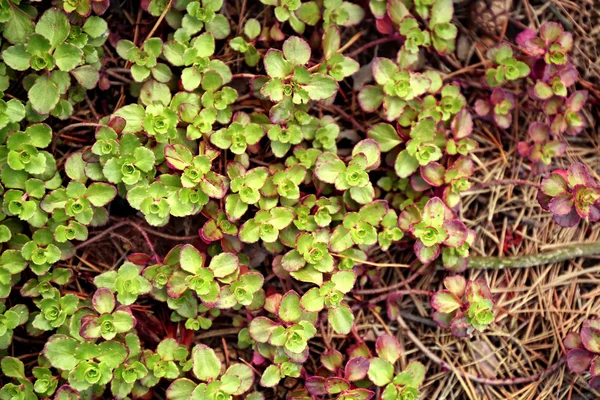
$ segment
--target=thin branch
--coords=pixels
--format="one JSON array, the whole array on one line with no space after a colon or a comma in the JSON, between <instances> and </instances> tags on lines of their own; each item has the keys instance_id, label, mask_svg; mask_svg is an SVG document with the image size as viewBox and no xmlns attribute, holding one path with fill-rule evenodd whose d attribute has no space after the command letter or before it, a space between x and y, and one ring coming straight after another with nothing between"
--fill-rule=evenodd
<instances>
[{"instance_id":1,"label":"thin branch","mask_svg":"<svg viewBox=\"0 0 600 400\"><path fill-rule=\"evenodd\" d=\"M600 241L596 242L579 244L567 246L553 250L529 255L514 256L492 257L480 256L468 258L468 269L495 269L518 268L525 268L548 264L556 263L580 257L588 257L600 255Z\"/></svg>"},{"instance_id":2,"label":"thin branch","mask_svg":"<svg viewBox=\"0 0 600 400\"><path fill-rule=\"evenodd\" d=\"M382 267L405 268L410 268L410 265L406 264L384 263L379 263L371 262L364 260L363 260L349 256L336 253L331 253L332 256L345 259L348 259L355 262L360 264L364 264L378 267Z\"/></svg>"}]
</instances>

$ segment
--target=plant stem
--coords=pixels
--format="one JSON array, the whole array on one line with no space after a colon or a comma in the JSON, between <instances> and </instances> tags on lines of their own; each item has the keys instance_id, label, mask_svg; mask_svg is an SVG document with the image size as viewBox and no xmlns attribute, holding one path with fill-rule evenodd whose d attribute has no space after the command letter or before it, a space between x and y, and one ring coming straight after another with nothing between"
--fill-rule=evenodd
<instances>
[{"instance_id":1,"label":"plant stem","mask_svg":"<svg viewBox=\"0 0 600 400\"><path fill-rule=\"evenodd\" d=\"M76 123L66 126L56 133L60 134L70 130L73 129L81 127L98 127L103 126L103 124L95 123L87 123L83 122L85 123Z\"/></svg>"},{"instance_id":2,"label":"plant stem","mask_svg":"<svg viewBox=\"0 0 600 400\"><path fill-rule=\"evenodd\" d=\"M499 257L468 257L468 269L495 269L518 268L526 268L541 265L560 262L580 257L588 257L596 255L600 255L600 241L590 243L576 244L557 249L530 255Z\"/></svg>"},{"instance_id":3,"label":"plant stem","mask_svg":"<svg viewBox=\"0 0 600 400\"><path fill-rule=\"evenodd\" d=\"M402 40L401 39L400 35L396 34L397 35L392 35L372 41L349 53L347 56L352 58L359 54L363 53L366 50L372 47L382 44L398 40Z\"/></svg>"},{"instance_id":4,"label":"plant stem","mask_svg":"<svg viewBox=\"0 0 600 400\"><path fill-rule=\"evenodd\" d=\"M402 330L421 351L431 360L443 368L450 369L456 374L475 382L487 385L491 385L495 386L523 384L539 381L556 372L565 361L565 357L561 357L557 362L546 369L533 375L521 377L497 379L491 378L486 378L465 372L450 363L446 362L429 350L410 329L400 314L397 318L397 320Z\"/></svg>"}]
</instances>

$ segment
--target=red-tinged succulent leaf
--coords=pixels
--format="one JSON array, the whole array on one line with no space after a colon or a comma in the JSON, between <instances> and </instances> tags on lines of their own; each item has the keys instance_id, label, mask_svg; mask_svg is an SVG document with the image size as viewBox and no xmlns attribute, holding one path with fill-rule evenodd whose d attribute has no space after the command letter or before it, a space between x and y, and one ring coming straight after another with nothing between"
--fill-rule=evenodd
<instances>
[{"instance_id":1,"label":"red-tinged succulent leaf","mask_svg":"<svg viewBox=\"0 0 600 400\"><path fill-rule=\"evenodd\" d=\"M457 337L465 337L469 336L469 329L470 325L466 319L462 314L457 314L451 322L450 325L450 329L452 334Z\"/></svg>"},{"instance_id":2,"label":"red-tinged succulent leaf","mask_svg":"<svg viewBox=\"0 0 600 400\"><path fill-rule=\"evenodd\" d=\"M305 382L305 386L309 393L313 396L322 396L328 394L325 388L325 384L326 378L319 376L312 376L307 378Z\"/></svg>"},{"instance_id":3,"label":"red-tinged succulent leaf","mask_svg":"<svg viewBox=\"0 0 600 400\"><path fill-rule=\"evenodd\" d=\"M577 225L581 220L581 218L577 213L576 209L574 207L569 214L565 215L554 215L553 219L555 223L556 223L562 227L568 228L569 227L573 227Z\"/></svg>"},{"instance_id":4,"label":"red-tinged succulent leaf","mask_svg":"<svg viewBox=\"0 0 600 400\"><path fill-rule=\"evenodd\" d=\"M467 109L463 109L458 113L456 114L452 121L451 125L451 129L452 133L457 140L470 136L472 132L473 128L473 121L471 115ZM487 115L488 113L484 114Z\"/></svg>"},{"instance_id":5,"label":"red-tinged succulent leaf","mask_svg":"<svg viewBox=\"0 0 600 400\"><path fill-rule=\"evenodd\" d=\"M556 196L552 198L548 205L551 212L556 215L561 216L569 214L573 208L573 196L569 193L561 193Z\"/></svg>"},{"instance_id":6,"label":"red-tinged succulent leaf","mask_svg":"<svg viewBox=\"0 0 600 400\"><path fill-rule=\"evenodd\" d=\"M600 354L600 319L592 319L584 322L581 331L580 336L582 341L582 345L588 350L596 354Z\"/></svg>"},{"instance_id":7,"label":"red-tinged succulent leaf","mask_svg":"<svg viewBox=\"0 0 600 400\"><path fill-rule=\"evenodd\" d=\"M514 107L514 96L513 94L506 91L501 88L497 88L492 91L491 97L490 95L490 100L493 105L497 105L501 103L505 100L506 100L510 101L513 105Z\"/></svg>"},{"instance_id":8,"label":"red-tinged succulent leaf","mask_svg":"<svg viewBox=\"0 0 600 400\"><path fill-rule=\"evenodd\" d=\"M588 92L584 90L580 91L575 91L569 98L566 103L566 108L573 112L577 112L581 110L584 106L587 100L588 96Z\"/></svg>"},{"instance_id":9,"label":"red-tinged succulent leaf","mask_svg":"<svg viewBox=\"0 0 600 400\"><path fill-rule=\"evenodd\" d=\"M596 390L600 390L600 376L595 376L597 377L593 377L589 382L589 386L593 389Z\"/></svg>"},{"instance_id":10,"label":"red-tinged succulent leaf","mask_svg":"<svg viewBox=\"0 0 600 400\"><path fill-rule=\"evenodd\" d=\"M387 3L387 8L388 14L392 21L399 25L406 16L410 15L410 13L406 6L402 0L389 0Z\"/></svg>"},{"instance_id":11,"label":"red-tinged succulent leaf","mask_svg":"<svg viewBox=\"0 0 600 400\"><path fill-rule=\"evenodd\" d=\"M143 266L147 265L152 262L152 257L144 253L131 253L127 258L128 261L134 264Z\"/></svg>"},{"instance_id":12,"label":"red-tinged succulent leaf","mask_svg":"<svg viewBox=\"0 0 600 400\"><path fill-rule=\"evenodd\" d=\"M517 145L517 150L520 156L523 157L530 157L530 152L532 148L525 142L519 142Z\"/></svg>"},{"instance_id":13,"label":"red-tinged succulent leaf","mask_svg":"<svg viewBox=\"0 0 600 400\"><path fill-rule=\"evenodd\" d=\"M494 121L500 128L507 129L510 127L512 120L512 115L513 114L510 113L506 114L502 114L504 115L498 114L494 114Z\"/></svg>"},{"instance_id":14,"label":"red-tinged succulent leaf","mask_svg":"<svg viewBox=\"0 0 600 400\"><path fill-rule=\"evenodd\" d=\"M343 355L337 350L332 349L328 350L321 355L321 362L329 371L334 372L338 370L342 365L343 359Z\"/></svg>"},{"instance_id":15,"label":"red-tinged succulent leaf","mask_svg":"<svg viewBox=\"0 0 600 400\"><path fill-rule=\"evenodd\" d=\"M463 297L465 293L467 283L465 277L458 275L450 276L444 279L443 283L447 290L453 294L459 299Z\"/></svg>"},{"instance_id":16,"label":"red-tinged succulent leaf","mask_svg":"<svg viewBox=\"0 0 600 400\"><path fill-rule=\"evenodd\" d=\"M491 292L486 282L481 279L474 281L468 281L465 293L467 301L471 303L477 302L483 299L488 299L493 300Z\"/></svg>"},{"instance_id":17,"label":"red-tinged succulent leaf","mask_svg":"<svg viewBox=\"0 0 600 400\"><path fill-rule=\"evenodd\" d=\"M338 377L330 377L332 378L327 378L324 385L325 389L328 394L337 394L349 389L350 385L348 381L342 378Z\"/></svg>"},{"instance_id":18,"label":"red-tinged succulent leaf","mask_svg":"<svg viewBox=\"0 0 600 400\"><path fill-rule=\"evenodd\" d=\"M446 220L452 219L453 215L451 211L439 197L433 197L426 203L423 210L422 219L428 224L432 226L440 226Z\"/></svg>"},{"instance_id":19,"label":"red-tinged succulent leaf","mask_svg":"<svg viewBox=\"0 0 600 400\"><path fill-rule=\"evenodd\" d=\"M564 98L558 97L552 97L552 98L546 101L543 106L543 110L545 114L550 115L554 115L558 114L560 110L563 106L565 102Z\"/></svg>"},{"instance_id":20,"label":"red-tinged succulent leaf","mask_svg":"<svg viewBox=\"0 0 600 400\"><path fill-rule=\"evenodd\" d=\"M596 202L595 204L590 206L589 209L589 213L588 217L590 221L595 222L600 220L600 202Z\"/></svg>"},{"instance_id":21,"label":"red-tinged succulent leaf","mask_svg":"<svg viewBox=\"0 0 600 400\"><path fill-rule=\"evenodd\" d=\"M582 344L580 336L577 332L568 332L564 339L563 340L563 344L566 348L570 350L570 349L581 348Z\"/></svg>"},{"instance_id":22,"label":"red-tinged succulent leaf","mask_svg":"<svg viewBox=\"0 0 600 400\"><path fill-rule=\"evenodd\" d=\"M421 214L417 206L413 204L409 204L400 214L398 224L401 230L406 231L410 231L413 224L418 223L421 219Z\"/></svg>"},{"instance_id":23,"label":"red-tinged succulent leaf","mask_svg":"<svg viewBox=\"0 0 600 400\"><path fill-rule=\"evenodd\" d=\"M452 220L444 222L443 227L449 235L444 242L445 246L456 248L462 246L465 242L467 238L467 229L463 222L457 219Z\"/></svg>"},{"instance_id":24,"label":"red-tinged succulent leaf","mask_svg":"<svg viewBox=\"0 0 600 400\"><path fill-rule=\"evenodd\" d=\"M353 389L345 391L344 394L345 398L355 400L368 400L372 399L375 395L376 394L372 391L367 389L360 388L356 389Z\"/></svg>"},{"instance_id":25,"label":"red-tinged succulent leaf","mask_svg":"<svg viewBox=\"0 0 600 400\"><path fill-rule=\"evenodd\" d=\"M569 189L567 182L562 175L555 172L554 172L542 180L541 185L541 191L548 196L553 197L563 193L567 193Z\"/></svg>"},{"instance_id":26,"label":"red-tinged succulent leaf","mask_svg":"<svg viewBox=\"0 0 600 400\"><path fill-rule=\"evenodd\" d=\"M203 226L199 231L200 236L205 243L210 243L219 240L223 238L223 232L219 228L216 220L210 218Z\"/></svg>"},{"instance_id":27,"label":"red-tinged succulent leaf","mask_svg":"<svg viewBox=\"0 0 600 400\"><path fill-rule=\"evenodd\" d=\"M534 122L530 124L528 130L528 134L531 139L536 143L540 143L545 141L549 139L550 131L549 127L546 123L540 122Z\"/></svg>"},{"instance_id":28,"label":"red-tinged succulent leaf","mask_svg":"<svg viewBox=\"0 0 600 400\"><path fill-rule=\"evenodd\" d=\"M398 67L392 60L385 58L380 57L376 57L372 62L372 70L373 76L376 82L380 85L385 85L389 81L393 81L395 74L399 71Z\"/></svg>"},{"instance_id":29,"label":"red-tinged succulent leaf","mask_svg":"<svg viewBox=\"0 0 600 400\"><path fill-rule=\"evenodd\" d=\"M595 203L600 199L600 188L590 187L586 187L582 185L577 185L573 190L574 205L578 214L581 218L587 218L590 213L591 206Z\"/></svg>"},{"instance_id":30,"label":"red-tinged succulent leaf","mask_svg":"<svg viewBox=\"0 0 600 400\"><path fill-rule=\"evenodd\" d=\"M590 370L589 368L589 373L594 377L600 375L600 358L597 357L599 356L596 356L591 363Z\"/></svg>"},{"instance_id":31,"label":"red-tinged succulent leaf","mask_svg":"<svg viewBox=\"0 0 600 400\"><path fill-rule=\"evenodd\" d=\"M432 318L434 322L436 322L439 327L443 329L448 329L450 328L452 319L454 318L456 314L455 312L451 313L442 313L438 311L436 311L432 314Z\"/></svg>"},{"instance_id":32,"label":"red-tinged succulent leaf","mask_svg":"<svg viewBox=\"0 0 600 400\"><path fill-rule=\"evenodd\" d=\"M456 296L448 290L441 290L433 295L431 298L431 305L436 311L447 314L460 309L462 305L462 301Z\"/></svg>"},{"instance_id":33,"label":"red-tinged succulent leaf","mask_svg":"<svg viewBox=\"0 0 600 400\"><path fill-rule=\"evenodd\" d=\"M554 94L551 86L546 83L542 81L538 81L534 86L532 91L535 97L539 100L546 100L552 97Z\"/></svg>"},{"instance_id":34,"label":"red-tinged succulent leaf","mask_svg":"<svg viewBox=\"0 0 600 400\"><path fill-rule=\"evenodd\" d=\"M384 359L388 361L393 364L397 361L401 354L402 349L400 344L396 338L388 334L384 334L379 337L376 342L376 351L379 357Z\"/></svg>"},{"instance_id":35,"label":"red-tinged succulent leaf","mask_svg":"<svg viewBox=\"0 0 600 400\"><path fill-rule=\"evenodd\" d=\"M594 357L594 354L584 349L575 348L568 351L567 356L567 364L570 370L574 373L582 373L586 371L590 366Z\"/></svg>"},{"instance_id":36,"label":"red-tinged succulent leaf","mask_svg":"<svg viewBox=\"0 0 600 400\"><path fill-rule=\"evenodd\" d=\"M437 187L444 184L444 176L446 171L444 167L440 164L436 162L431 162L425 166L421 166L420 169L421 176L429 185Z\"/></svg>"},{"instance_id":37,"label":"red-tinged succulent leaf","mask_svg":"<svg viewBox=\"0 0 600 400\"><path fill-rule=\"evenodd\" d=\"M492 105L487 101L481 99L477 99L475 103L474 108L476 113L481 117L485 117L489 115L491 113L492 109Z\"/></svg>"},{"instance_id":38,"label":"red-tinged succulent leaf","mask_svg":"<svg viewBox=\"0 0 600 400\"><path fill-rule=\"evenodd\" d=\"M371 85L367 85L363 87L359 93L358 98L359 104L362 110L366 112L373 112L377 111L382 104L384 98L384 94L382 89L376 86Z\"/></svg>"},{"instance_id":39,"label":"red-tinged succulent leaf","mask_svg":"<svg viewBox=\"0 0 600 400\"><path fill-rule=\"evenodd\" d=\"M431 247L427 247L420 241L422 240L417 240L414 246L414 250L417 257L422 264L427 264L435 260L439 256L440 252L440 246L437 244Z\"/></svg>"},{"instance_id":40,"label":"red-tinged succulent leaf","mask_svg":"<svg viewBox=\"0 0 600 400\"><path fill-rule=\"evenodd\" d=\"M569 87L576 83L579 76L578 70L575 67L571 65L567 65L559 72L560 80L566 87Z\"/></svg>"},{"instance_id":41,"label":"red-tinged succulent leaf","mask_svg":"<svg viewBox=\"0 0 600 400\"><path fill-rule=\"evenodd\" d=\"M573 163L569 168L567 172L567 178L568 182L571 187L575 187L577 185L582 185L588 187L592 187L596 185L588 170L587 166L581 163Z\"/></svg>"},{"instance_id":42,"label":"red-tinged succulent leaf","mask_svg":"<svg viewBox=\"0 0 600 400\"><path fill-rule=\"evenodd\" d=\"M345 379L351 382L358 381L364 379L367 375L370 363L368 359L364 357L360 356L351 358L346 364L344 374Z\"/></svg>"},{"instance_id":43,"label":"red-tinged succulent leaf","mask_svg":"<svg viewBox=\"0 0 600 400\"><path fill-rule=\"evenodd\" d=\"M431 185L419 174L415 174L410 176L410 184L413 189L417 192L423 192L431 188Z\"/></svg>"},{"instance_id":44,"label":"red-tinged succulent leaf","mask_svg":"<svg viewBox=\"0 0 600 400\"><path fill-rule=\"evenodd\" d=\"M249 329L250 336L256 341L260 343L266 343L269 339L272 333L279 325L268 318L264 317L257 317L250 322Z\"/></svg>"},{"instance_id":45,"label":"red-tinged succulent leaf","mask_svg":"<svg viewBox=\"0 0 600 400\"><path fill-rule=\"evenodd\" d=\"M563 26L559 23L550 21L545 23L539 28L540 36L546 43L550 43L557 40L564 31Z\"/></svg>"}]
</instances>

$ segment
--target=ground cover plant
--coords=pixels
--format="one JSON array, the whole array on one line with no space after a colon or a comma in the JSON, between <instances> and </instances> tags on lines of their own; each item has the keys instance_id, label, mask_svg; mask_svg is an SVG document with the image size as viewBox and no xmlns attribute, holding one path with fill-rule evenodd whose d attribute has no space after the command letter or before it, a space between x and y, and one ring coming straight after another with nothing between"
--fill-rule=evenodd
<instances>
[{"instance_id":1,"label":"ground cover plant","mask_svg":"<svg viewBox=\"0 0 600 400\"><path fill-rule=\"evenodd\" d=\"M0 88L0 399L151 399L184 400L270 399L407 400L422 399L591 398L600 388L600 305L594 256L599 255L600 186L597 132L594 128L600 94L581 48L590 20L572 23L567 17L577 4L543 6L523 1L503 9L494 2L455 3L451 0L263 0L259 2L211 0L59 0L52 2L0 1L1 46ZM496 25L485 24L486 11L495 15ZM594 9L581 9L595 19Z\"/></svg>"}]
</instances>

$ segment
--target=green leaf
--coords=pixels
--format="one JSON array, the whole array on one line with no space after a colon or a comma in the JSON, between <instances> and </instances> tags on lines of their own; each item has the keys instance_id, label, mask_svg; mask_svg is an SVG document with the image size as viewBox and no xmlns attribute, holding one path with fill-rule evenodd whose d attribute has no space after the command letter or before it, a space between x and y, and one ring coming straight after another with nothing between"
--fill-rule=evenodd
<instances>
[{"instance_id":1,"label":"green leaf","mask_svg":"<svg viewBox=\"0 0 600 400\"><path fill-rule=\"evenodd\" d=\"M106 341L98 344L99 356L96 357L97 361L104 362L112 369L116 368L124 362L127 357L128 353L127 348L123 344L113 341Z\"/></svg>"},{"instance_id":2,"label":"green leaf","mask_svg":"<svg viewBox=\"0 0 600 400\"><path fill-rule=\"evenodd\" d=\"M83 51L77 47L71 44L64 43L59 45L56 49L54 53L54 58L59 69L63 71L69 71L76 67L82 61L83 55Z\"/></svg>"},{"instance_id":3,"label":"green leaf","mask_svg":"<svg viewBox=\"0 0 600 400\"><path fill-rule=\"evenodd\" d=\"M197 385L192 381L188 379L184 378L180 378L173 381L166 391L167 399L172 400L189 400L193 392Z\"/></svg>"},{"instance_id":4,"label":"green leaf","mask_svg":"<svg viewBox=\"0 0 600 400\"><path fill-rule=\"evenodd\" d=\"M396 130L392 125L385 123L379 123L370 128L367 133L368 137L375 140L379 145L382 152L387 152L391 150L399 144L403 142Z\"/></svg>"},{"instance_id":5,"label":"green leaf","mask_svg":"<svg viewBox=\"0 0 600 400\"><path fill-rule=\"evenodd\" d=\"M292 69L290 63L283 58L283 54L279 51L270 49L267 53L264 59L264 64L267 74L272 78L284 78L291 73Z\"/></svg>"},{"instance_id":6,"label":"green leaf","mask_svg":"<svg viewBox=\"0 0 600 400\"><path fill-rule=\"evenodd\" d=\"M452 0L436 0L432 7L431 12L431 18L429 24L430 27L443 23L450 23L452 19L454 9Z\"/></svg>"},{"instance_id":7,"label":"green leaf","mask_svg":"<svg viewBox=\"0 0 600 400\"><path fill-rule=\"evenodd\" d=\"M221 363L212 349L205 345L196 345L192 352L192 361L193 365L192 369L195 376L202 381L210 381L215 379L220 375L221 367Z\"/></svg>"},{"instance_id":8,"label":"green leaf","mask_svg":"<svg viewBox=\"0 0 600 400\"><path fill-rule=\"evenodd\" d=\"M97 16L88 16L83 26L83 31L93 38L97 38L101 36L107 32L108 28L107 22L103 19Z\"/></svg>"},{"instance_id":9,"label":"green leaf","mask_svg":"<svg viewBox=\"0 0 600 400\"><path fill-rule=\"evenodd\" d=\"M184 245L181 250L179 262L182 269L192 274L197 274L204 265L204 256L196 248L191 245Z\"/></svg>"},{"instance_id":10,"label":"green leaf","mask_svg":"<svg viewBox=\"0 0 600 400\"><path fill-rule=\"evenodd\" d=\"M35 25L33 21L34 17L23 10L11 2L6 3L12 10L11 17L5 22L3 32L4 37L12 44L22 44L26 42L28 37L34 32L34 27Z\"/></svg>"},{"instance_id":11,"label":"green leaf","mask_svg":"<svg viewBox=\"0 0 600 400\"><path fill-rule=\"evenodd\" d=\"M24 363L18 359L14 357L4 357L1 361L1 368L4 375L8 377L25 379Z\"/></svg>"},{"instance_id":12,"label":"green leaf","mask_svg":"<svg viewBox=\"0 0 600 400\"><path fill-rule=\"evenodd\" d=\"M34 84L28 92L28 97L34 110L40 114L48 114L55 107L59 100L59 92L58 87L52 80L46 76L41 76L36 80Z\"/></svg>"},{"instance_id":13,"label":"green leaf","mask_svg":"<svg viewBox=\"0 0 600 400\"><path fill-rule=\"evenodd\" d=\"M117 191L115 187L111 185L104 183L92 183L88 188L86 193L86 197L94 206L98 207L102 207L110 202L116 197Z\"/></svg>"},{"instance_id":14,"label":"green leaf","mask_svg":"<svg viewBox=\"0 0 600 400\"><path fill-rule=\"evenodd\" d=\"M259 21L253 18L249 18L246 22L244 26L244 34L251 40L252 40L256 39L259 35L261 31L261 27Z\"/></svg>"},{"instance_id":15,"label":"green leaf","mask_svg":"<svg viewBox=\"0 0 600 400\"><path fill-rule=\"evenodd\" d=\"M280 304L278 314L281 320L288 322L294 322L300 319L302 315L302 310L300 306L300 298L297 293L293 291L288 291L283 297Z\"/></svg>"},{"instance_id":16,"label":"green leaf","mask_svg":"<svg viewBox=\"0 0 600 400\"><path fill-rule=\"evenodd\" d=\"M280 382L281 378L281 373L279 368L275 365L269 365L265 370L262 375L260 382L261 386L268 387L274 387Z\"/></svg>"},{"instance_id":17,"label":"green leaf","mask_svg":"<svg viewBox=\"0 0 600 400\"><path fill-rule=\"evenodd\" d=\"M311 51L310 47L306 41L301 38L296 36L292 36L285 41L283 45L283 53L286 59L295 65L304 66L309 60L311 55Z\"/></svg>"},{"instance_id":18,"label":"green leaf","mask_svg":"<svg viewBox=\"0 0 600 400\"><path fill-rule=\"evenodd\" d=\"M334 79L327 75L321 74L312 74L310 78L310 83L304 86L304 88L308 93L310 99L315 100L321 100L329 98L333 96L336 92L338 88L338 84Z\"/></svg>"},{"instance_id":19,"label":"green leaf","mask_svg":"<svg viewBox=\"0 0 600 400\"><path fill-rule=\"evenodd\" d=\"M398 155L395 162L395 170L397 175L401 178L406 178L416 171L419 167L419 163L417 159L410 155L407 150L402 150Z\"/></svg>"},{"instance_id":20,"label":"green leaf","mask_svg":"<svg viewBox=\"0 0 600 400\"><path fill-rule=\"evenodd\" d=\"M28 69L30 65L30 61L31 55L26 52L24 44L9 47L2 52L2 58L5 63L10 67L15 70L20 71L24 71Z\"/></svg>"},{"instance_id":21,"label":"green leaf","mask_svg":"<svg viewBox=\"0 0 600 400\"><path fill-rule=\"evenodd\" d=\"M336 333L345 335L351 332L354 322L354 316L350 308L347 305L343 304L333 309L329 309L328 316L328 320L331 326Z\"/></svg>"},{"instance_id":22,"label":"green leaf","mask_svg":"<svg viewBox=\"0 0 600 400\"><path fill-rule=\"evenodd\" d=\"M54 49L59 44L66 40L70 32L70 25L64 12L56 8L50 8L40 18L35 27L35 32L43 36L48 39Z\"/></svg>"},{"instance_id":23,"label":"green leaf","mask_svg":"<svg viewBox=\"0 0 600 400\"><path fill-rule=\"evenodd\" d=\"M370 364L368 372L368 376L371 381L377 386L382 387L386 385L392 381L394 374L394 368L392 364L387 361L380 358L375 357L370 360Z\"/></svg>"},{"instance_id":24,"label":"green leaf","mask_svg":"<svg viewBox=\"0 0 600 400\"><path fill-rule=\"evenodd\" d=\"M221 278L231 274L235 271L238 267L239 262L237 256L231 253L222 253L215 256L211 261L208 268L212 270L216 278Z\"/></svg>"},{"instance_id":25,"label":"green leaf","mask_svg":"<svg viewBox=\"0 0 600 400\"><path fill-rule=\"evenodd\" d=\"M78 345L77 340L68 337L64 335L54 335L47 341L43 351L44 354L48 359L53 367L64 370L72 370L77 365L78 361L75 356L75 350Z\"/></svg>"},{"instance_id":26,"label":"green leaf","mask_svg":"<svg viewBox=\"0 0 600 400\"><path fill-rule=\"evenodd\" d=\"M75 78L80 85L89 90L94 89L98 82L99 78L99 74L98 70L94 67L90 65L85 65L75 69L70 72Z\"/></svg>"}]
</instances>

